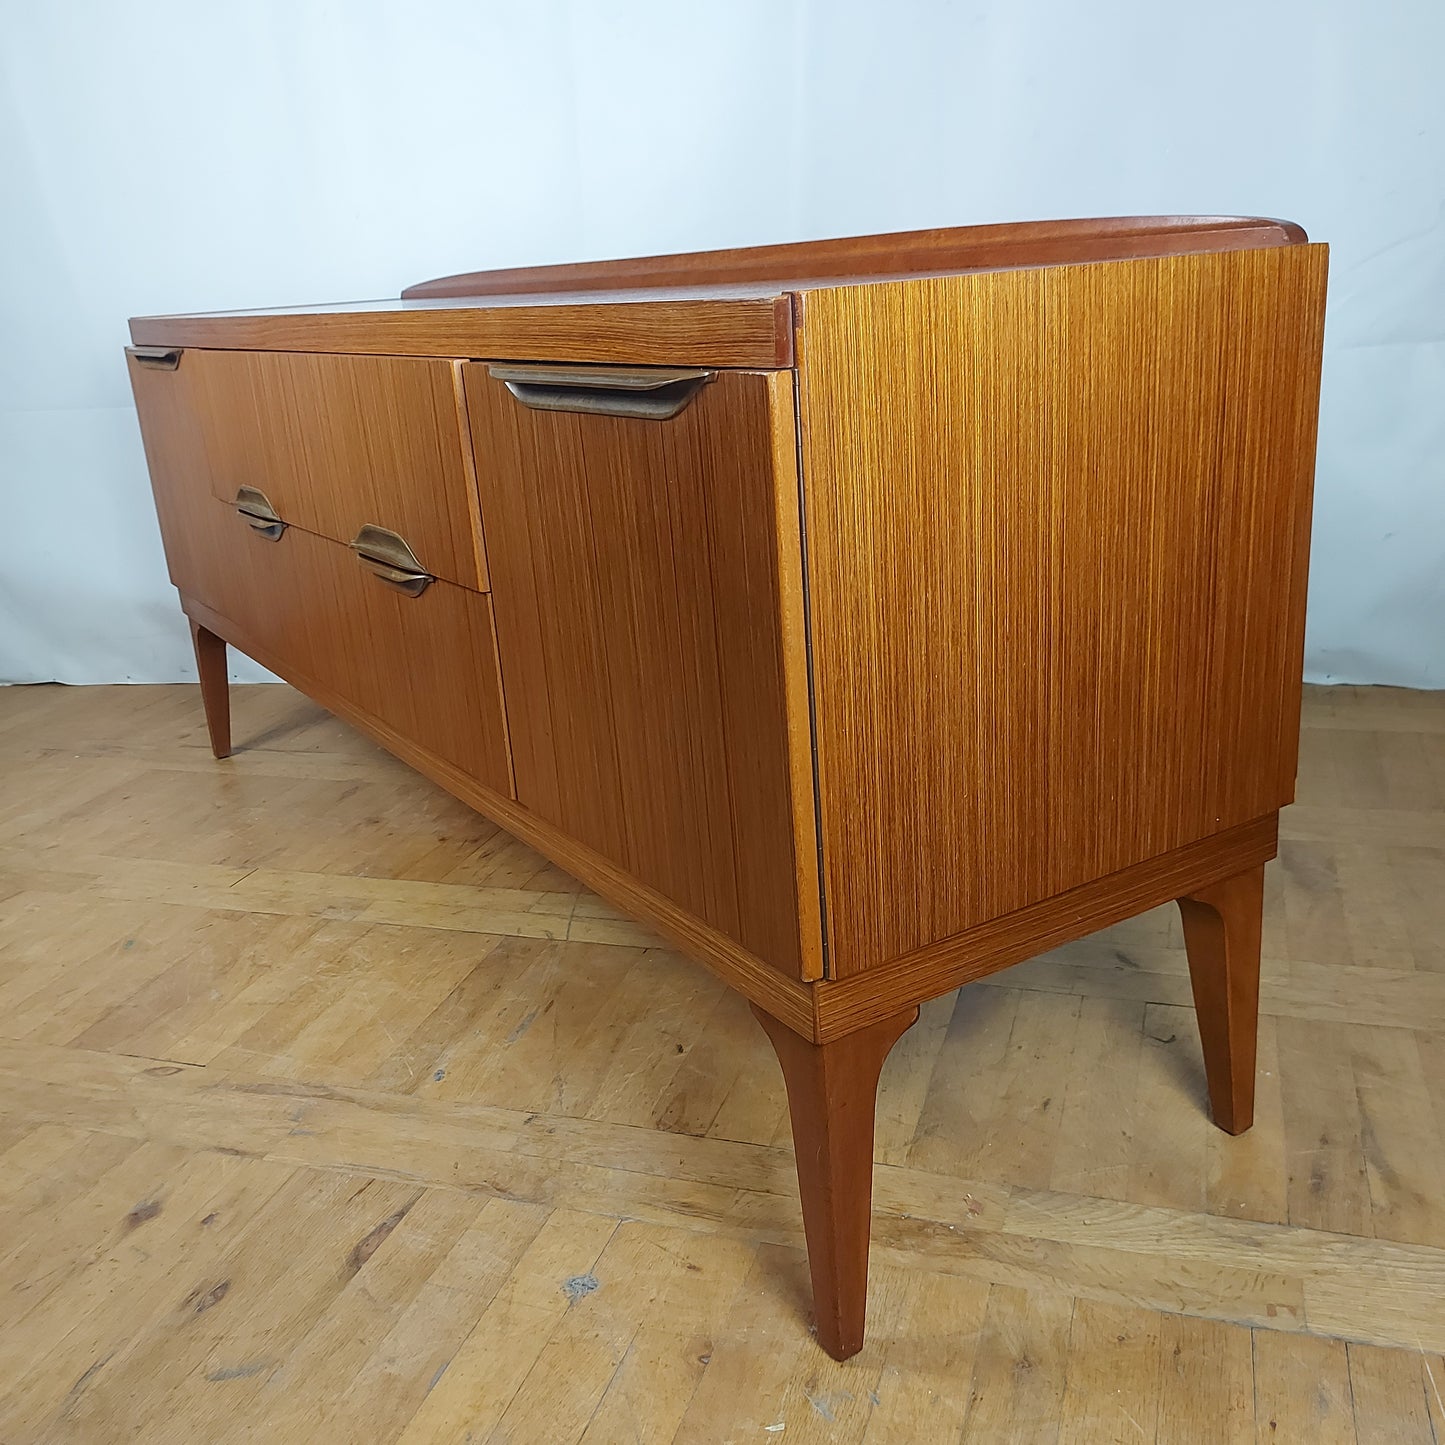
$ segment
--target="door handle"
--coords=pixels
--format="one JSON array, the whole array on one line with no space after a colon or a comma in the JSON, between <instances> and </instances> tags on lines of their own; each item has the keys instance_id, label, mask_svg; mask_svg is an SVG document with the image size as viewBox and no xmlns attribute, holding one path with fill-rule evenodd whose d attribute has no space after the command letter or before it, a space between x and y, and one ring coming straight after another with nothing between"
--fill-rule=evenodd
<instances>
[{"instance_id":1,"label":"door handle","mask_svg":"<svg viewBox=\"0 0 1445 1445\"><path fill-rule=\"evenodd\" d=\"M127 355L131 357L140 365L155 369L174 370L178 368L183 351L183 348L170 348L151 346L126 347Z\"/></svg>"},{"instance_id":2,"label":"door handle","mask_svg":"<svg viewBox=\"0 0 1445 1445\"><path fill-rule=\"evenodd\" d=\"M349 545L362 565L381 581L410 597L418 597L436 578L425 569L408 544L399 534L374 524L364 524Z\"/></svg>"},{"instance_id":3,"label":"door handle","mask_svg":"<svg viewBox=\"0 0 1445 1445\"><path fill-rule=\"evenodd\" d=\"M650 420L667 420L677 415L691 402L702 386L716 378L716 371L697 369L631 368L494 364L488 366L490 376L504 383L515 399L530 409L581 413Z\"/></svg>"},{"instance_id":4,"label":"door handle","mask_svg":"<svg viewBox=\"0 0 1445 1445\"><path fill-rule=\"evenodd\" d=\"M240 517L260 535L271 541L279 540L288 525L278 514L264 493L255 488L242 486L238 490L233 504Z\"/></svg>"}]
</instances>

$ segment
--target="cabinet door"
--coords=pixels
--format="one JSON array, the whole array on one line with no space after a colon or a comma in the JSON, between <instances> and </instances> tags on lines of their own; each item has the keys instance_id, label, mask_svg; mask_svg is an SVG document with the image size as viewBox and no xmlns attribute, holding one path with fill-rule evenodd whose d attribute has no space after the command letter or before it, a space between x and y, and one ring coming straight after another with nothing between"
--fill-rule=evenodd
<instances>
[{"instance_id":1,"label":"cabinet door","mask_svg":"<svg viewBox=\"0 0 1445 1445\"><path fill-rule=\"evenodd\" d=\"M725 373L687 388L681 411L653 405L651 415L597 414L594 403L614 411L618 393L593 392L597 373L586 368L499 368L514 389L479 362L462 368L482 500L518 801L777 968L795 977L821 976L821 942L803 626L796 449L790 373Z\"/></svg>"},{"instance_id":2,"label":"cabinet door","mask_svg":"<svg viewBox=\"0 0 1445 1445\"><path fill-rule=\"evenodd\" d=\"M484 590L487 586L474 480L462 425L454 362L442 359L186 349L182 366L196 398L214 494L232 504L240 487L258 488L288 523L340 542L350 542L365 524L377 525L402 537L427 571L464 586Z\"/></svg>"}]
</instances>

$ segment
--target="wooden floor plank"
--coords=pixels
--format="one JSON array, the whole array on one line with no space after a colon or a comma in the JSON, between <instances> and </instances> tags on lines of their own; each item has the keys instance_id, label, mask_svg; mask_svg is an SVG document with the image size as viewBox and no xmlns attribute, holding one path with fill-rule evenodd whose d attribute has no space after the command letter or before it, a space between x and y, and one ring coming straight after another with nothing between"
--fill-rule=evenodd
<instances>
[{"instance_id":1,"label":"wooden floor plank","mask_svg":"<svg viewBox=\"0 0 1445 1445\"><path fill-rule=\"evenodd\" d=\"M486 1201L472 1225L425 1282L391 1329L372 1340L373 1350L360 1369L338 1393L346 1408L334 1412L334 1430L353 1433L362 1440L397 1438L451 1366L465 1340L547 1223L548 1213L541 1207L499 1199ZM302 1372L295 1375L295 1390L308 1393L308 1378Z\"/></svg>"},{"instance_id":2,"label":"wooden floor plank","mask_svg":"<svg viewBox=\"0 0 1445 1445\"><path fill-rule=\"evenodd\" d=\"M1350 1031L1346 1025L1306 1025L1298 1020L1278 1022L1279 1064L1285 1121L1289 1223L1305 1227L1370 1237L1374 1231L1359 1095L1353 1071Z\"/></svg>"},{"instance_id":3,"label":"wooden floor plank","mask_svg":"<svg viewBox=\"0 0 1445 1445\"><path fill-rule=\"evenodd\" d=\"M337 1174L317 1182L308 1176L293 1176L257 1211L234 1245L202 1274L191 1274L189 1287L107 1362L104 1392L93 1387L64 1407L67 1424L82 1438L153 1439L180 1421L188 1439L201 1434L212 1417L233 1418L234 1406L214 1397L220 1394L243 1405L254 1381L277 1370L288 1353L340 1298L346 1288L417 1203L422 1193L412 1186Z\"/></svg>"},{"instance_id":4,"label":"wooden floor plank","mask_svg":"<svg viewBox=\"0 0 1445 1445\"><path fill-rule=\"evenodd\" d=\"M1159 1322L1158 1395L1158 1439L1161 1445L1185 1445L1194 1441L1208 1441L1215 1445L1245 1445L1255 1439L1253 1340L1250 1331L1218 1322L1164 1314Z\"/></svg>"},{"instance_id":5,"label":"wooden floor plank","mask_svg":"<svg viewBox=\"0 0 1445 1445\"><path fill-rule=\"evenodd\" d=\"M559 1210L546 1221L494 1298L486 1306L446 1369L398 1438L407 1445L431 1445L435 1442L487 1440L514 1402L554 1334L576 1302L586 1297L599 1259L617 1228L617 1221Z\"/></svg>"},{"instance_id":6,"label":"wooden floor plank","mask_svg":"<svg viewBox=\"0 0 1445 1445\"><path fill-rule=\"evenodd\" d=\"M1016 1288L994 1285L976 1352L962 1440L983 1445L1006 1439L1025 1439L1044 1445L1059 1440L1075 1301L1066 1295L1030 1294Z\"/></svg>"},{"instance_id":7,"label":"wooden floor plank","mask_svg":"<svg viewBox=\"0 0 1445 1445\"><path fill-rule=\"evenodd\" d=\"M1352 1406L1358 1445L1436 1445L1430 1414L1429 1385L1425 1358L1417 1352L1384 1349L1355 1343L1347 1347Z\"/></svg>"},{"instance_id":8,"label":"wooden floor plank","mask_svg":"<svg viewBox=\"0 0 1445 1445\"><path fill-rule=\"evenodd\" d=\"M1162 1322L1168 1317L1150 1311L1082 1300L1076 1303L1070 1328L1066 1386L1062 1404L1063 1438L1081 1445L1099 1445L1129 1439L1152 1440L1157 1437L1160 1413Z\"/></svg>"},{"instance_id":9,"label":"wooden floor plank","mask_svg":"<svg viewBox=\"0 0 1445 1445\"><path fill-rule=\"evenodd\" d=\"M541 859L283 687L236 688L236 757L211 760L194 689L0 689L0 1283L0 1439L319 1438L373 1442L480 1439L1087 1440L1445 1440L1445 739L1445 696L1372 689L1307 690L1298 805L1283 814L1281 862L1268 871L1255 1129L1232 1139L1210 1126L1177 909L1160 908L928 1004L883 1071L879 1105L870 1339L860 1356L836 1366L813 1343L785 1099L770 1047L740 1000Z\"/></svg>"},{"instance_id":10,"label":"wooden floor plank","mask_svg":"<svg viewBox=\"0 0 1445 1445\"><path fill-rule=\"evenodd\" d=\"M230 1407L241 1419L265 1418L275 1439L334 1440L356 1435L356 1423L376 1416L360 1412L352 1390L377 1344L395 1329L428 1282L476 1222L483 1206L480 1200L452 1191L426 1191L374 1248L369 1237L353 1254L371 1252L323 1314L271 1365L258 1369L215 1351L207 1368L190 1376L170 1402L175 1418L204 1420L209 1413L205 1396L219 1377L227 1386Z\"/></svg>"},{"instance_id":11,"label":"wooden floor plank","mask_svg":"<svg viewBox=\"0 0 1445 1445\"><path fill-rule=\"evenodd\" d=\"M958 1440L969 1405L968 1389L988 1308L991 1287L980 1281L909 1271L894 1334L881 1342L882 1363L873 1391L878 1397L863 1437L864 1445L911 1445L922 1440Z\"/></svg>"},{"instance_id":12,"label":"wooden floor plank","mask_svg":"<svg viewBox=\"0 0 1445 1445\"><path fill-rule=\"evenodd\" d=\"M1314 1445L1352 1445L1356 1438L1346 1345L1340 1341L1266 1331L1255 1331L1254 1352L1256 1440L1264 1441L1307 1441Z\"/></svg>"},{"instance_id":13,"label":"wooden floor plank","mask_svg":"<svg viewBox=\"0 0 1445 1445\"><path fill-rule=\"evenodd\" d=\"M195 1155L169 1183L169 1206L143 1219L116 1244L53 1291L19 1325L0 1334L0 1379L13 1382L0 1403L0 1438L38 1438L45 1421L73 1438L92 1439L85 1418L155 1405L152 1380L135 1403L114 1392L107 1368L143 1339L152 1320L205 1311L220 1280L211 1272L285 1183L291 1172L281 1167L214 1155ZM123 1195L114 1195L115 1216L125 1219L134 1204Z\"/></svg>"}]
</instances>

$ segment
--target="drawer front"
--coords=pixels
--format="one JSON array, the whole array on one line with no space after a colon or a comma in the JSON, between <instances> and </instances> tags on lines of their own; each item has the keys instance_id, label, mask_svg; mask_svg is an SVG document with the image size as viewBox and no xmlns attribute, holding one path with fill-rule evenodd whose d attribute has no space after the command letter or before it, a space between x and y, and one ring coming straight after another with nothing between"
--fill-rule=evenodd
<instances>
[{"instance_id":1,"label":"drawer front","mask_svg":"<svg viewBox=\"0 0 1445 1445\"><path fill-rule=\"evenodd\" d=\"M200 599L236 625L241 638L274 655L303 678L318 683L504 796L513 797L490 598L439 579L413 597L373 575L348 547L291 527L275 542L258 534L229 508L209 497L205 504L214 510L214 554Z\"/></svg>"},{"instance_id":2,"label":"drawer front","mask_svg":"<svg viewBox=\"0 0 1445 1445\"><path fill-rule=\"evenodd\" d=\"M486 591L487 582L475 484L462 423L455 362L437 359L200 350L184 350L175 375L187 383L194 397L213 495L233 504L241 487L260 491L279 515L293 525L346 544L365 526L380 527L403 538L425 570L462 586Z\"/></svg>"},{"instance_id":3,"label":"drawer front","mask_svg":"<svg viewBox=\"0 0 1445 1445\"><path fill-rule=\"evenodd\" d=\"M130 371L170 574L179 590L234 624L238 646L249 646L303 680L328 689L504 796L513 795L490 596L438 579L414 597L386 585L349 547L290 525L273 541L210 491L202 406L192 352L178 366L146 365L131 356Z\"/></svg>"},{"instance_id":4,"label":"drawer front","mask_svg":"<svg viewBox=\"0 0 1445 1445\"><path fill-rule=\"evenodd\" d=\"M493 590L519 801L786 974L813 978L821 969L792 395L790 374L725 372L666 385L612 371L468 364L463 369L482 503L489 529Z\"/></svg>"}]
</instances>

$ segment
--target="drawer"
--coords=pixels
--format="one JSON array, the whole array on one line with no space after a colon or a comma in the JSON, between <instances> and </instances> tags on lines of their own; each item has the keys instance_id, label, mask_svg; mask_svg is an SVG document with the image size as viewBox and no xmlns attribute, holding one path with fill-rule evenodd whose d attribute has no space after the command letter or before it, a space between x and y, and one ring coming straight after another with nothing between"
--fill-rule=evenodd
<instances>
[{"instance_id":1,"label":"drawer","mask_svg":"<svg viewBox=\"0 0 1445 1445\"><path fill-rule=\"evenodd\" d=\"M280 516L295 526L344 544L369 523L403 537L424 569L463 587L486 590L487 580L475 484L461 418L456 363L442 359L186 349L176 372L187 383L200 426L211 490L218 499L233 504L241 487L259 490Z\"/></svg>"},{"instance_id":2,"label":"drawer","mask_svg":"<svg viewBox=\"0 0 1445 1445\"><path fill-rule=\"evenodd\" d=\"M239 646L249 642L295 674L298 682L319 684L504 796L514 796L489 596L441 580L434 581L417 596L409 596L378 578L347 546L289 526L277 541L264 538L221 502L207 498L209 550L198 599L235 624Z\"/></svg>"}]
</instances>

